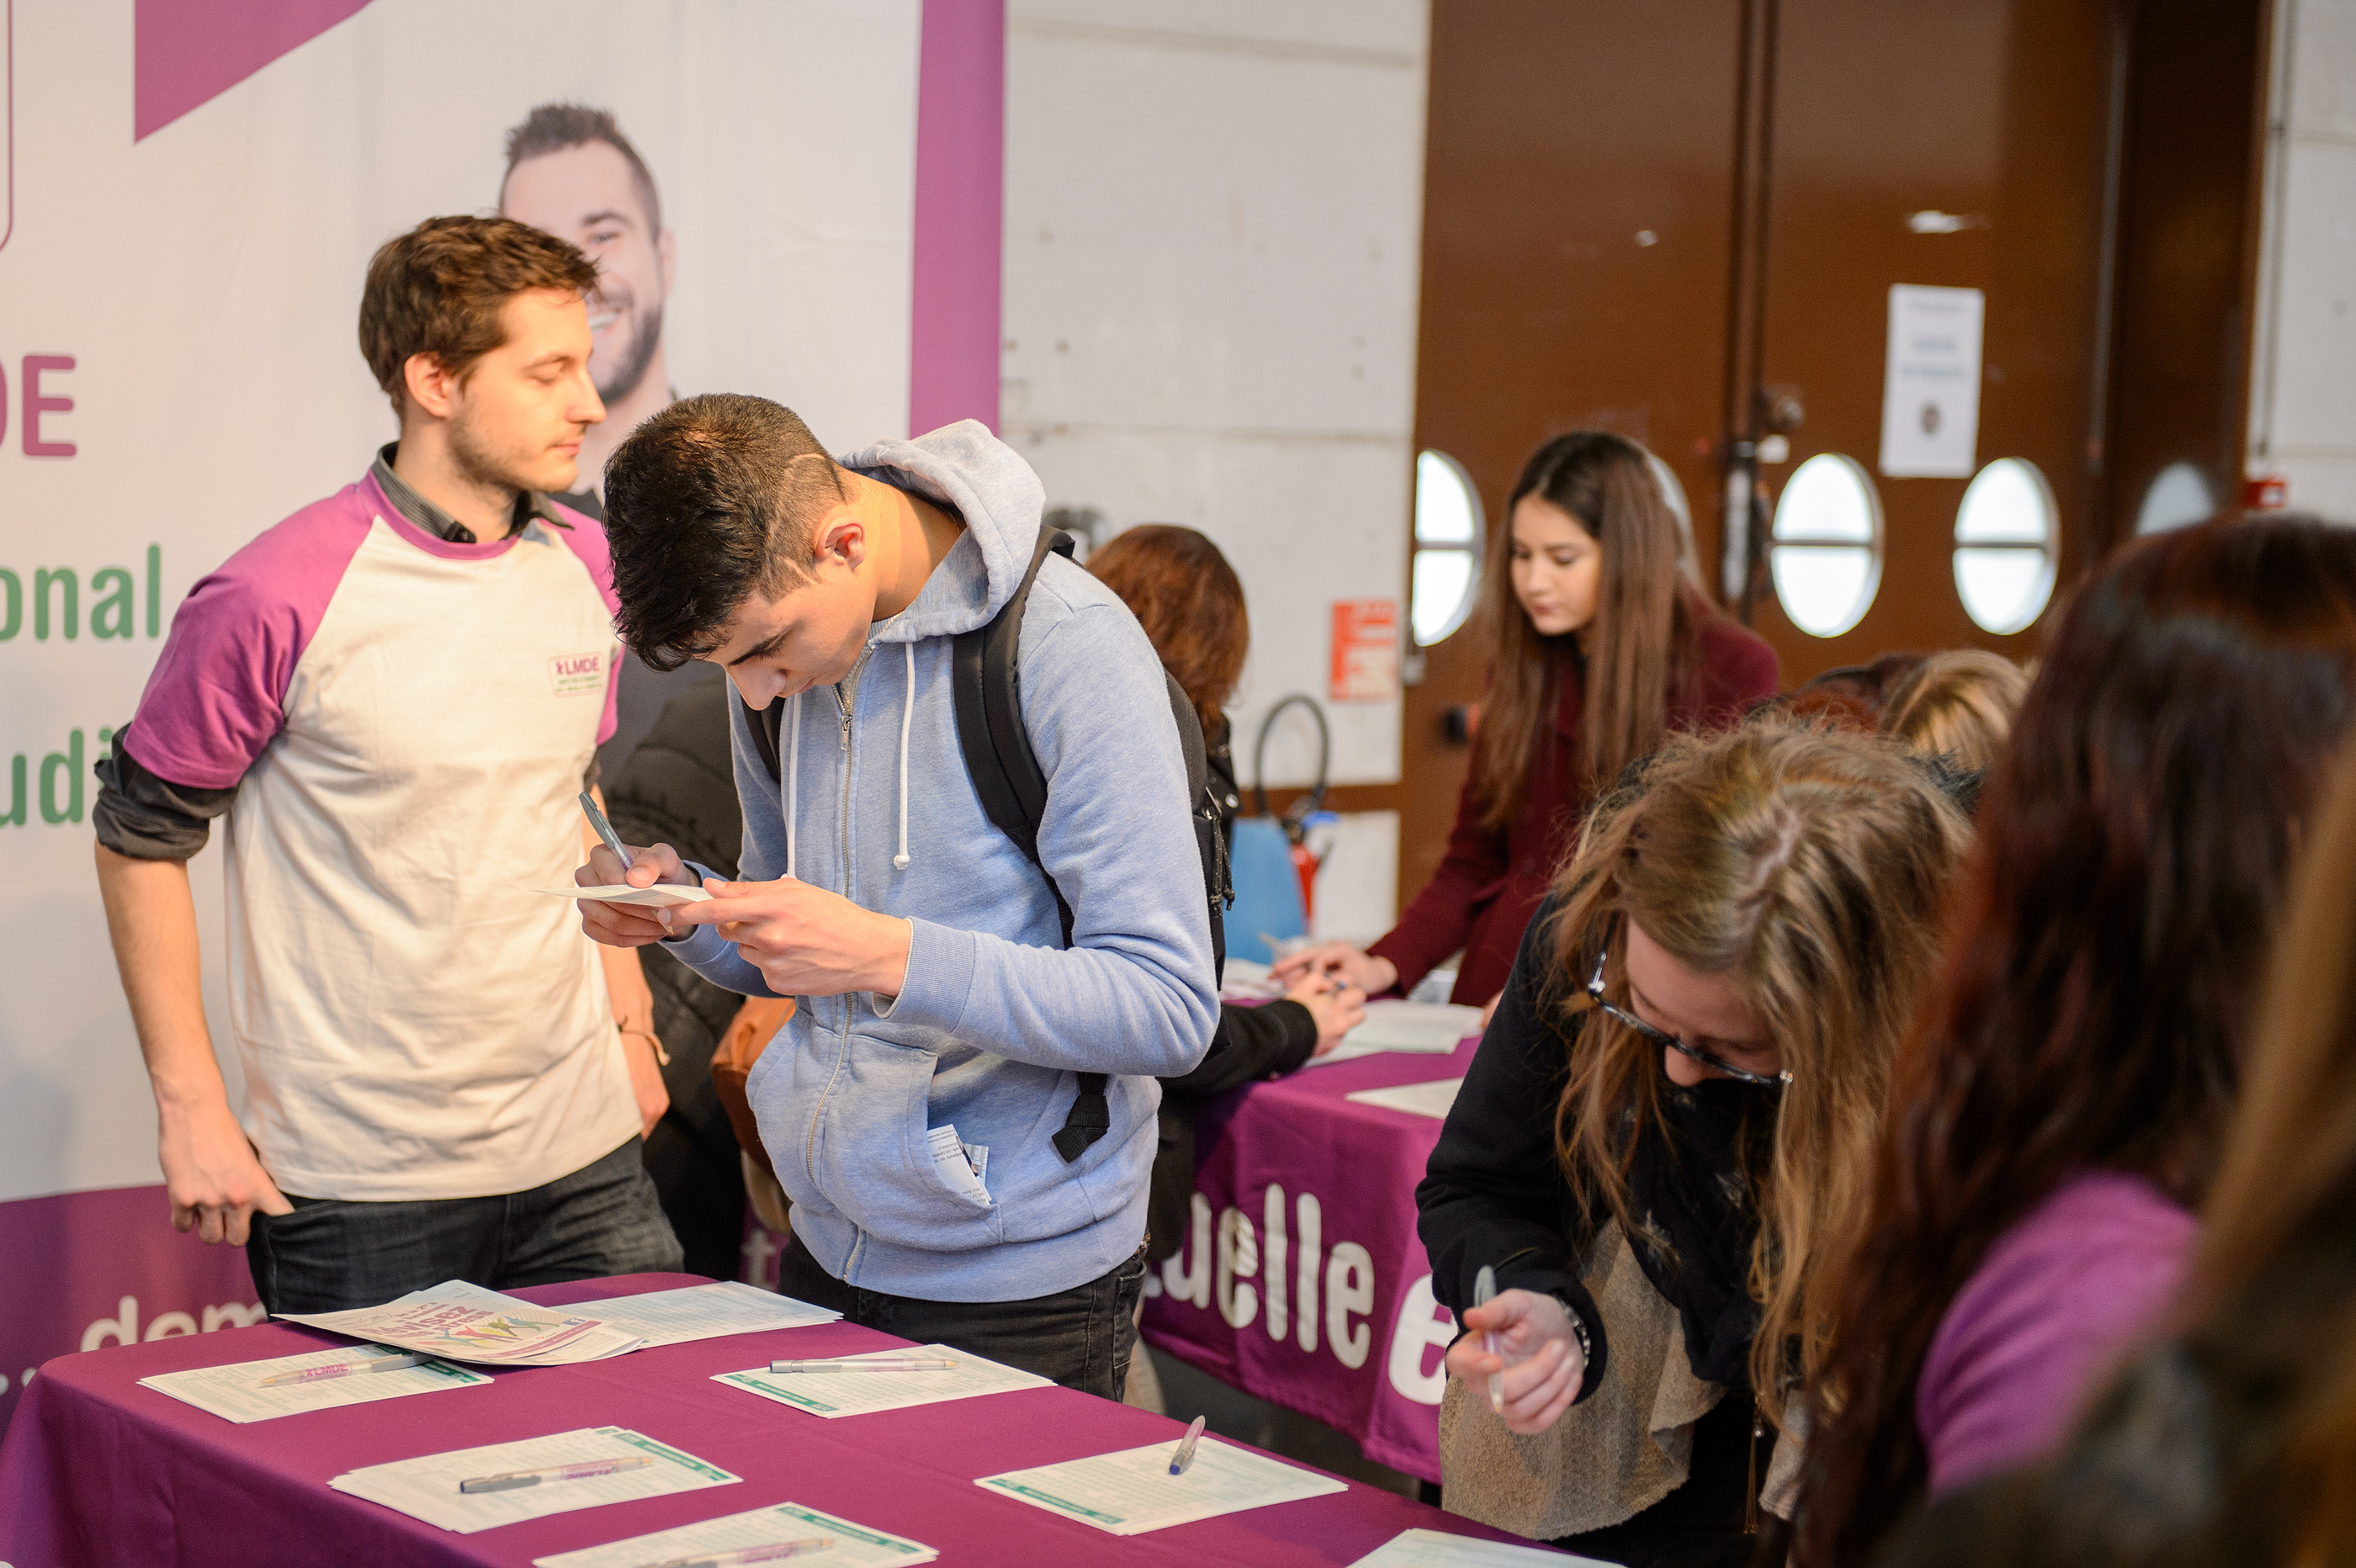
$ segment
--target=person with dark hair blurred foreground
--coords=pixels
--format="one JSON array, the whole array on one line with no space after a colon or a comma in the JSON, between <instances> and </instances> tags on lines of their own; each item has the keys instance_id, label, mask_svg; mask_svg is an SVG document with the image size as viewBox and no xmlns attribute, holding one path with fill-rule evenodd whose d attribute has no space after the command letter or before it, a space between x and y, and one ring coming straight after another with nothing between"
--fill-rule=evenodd
<instances>
[{"instance_id":1,"label":"person with dark hair blurred foreground","mask_svg":"<svg viewBox=\"0 0 2356 1568\"><path fill-rule=\"evenodd\" d=\"M2132 544L2100 569L2067 606L1987 784L1939 989L1901 1061L1868 1211L1844 1268L1828 1355L1810 1406L1812 1461L1799 1560L1824 1568L1862 1563L1910 1504L2045 1453L2065 1431L2092 1378L2160 1317L2179 1285L2251 1042L2251 997L2275 941L2293 852L2356 701L2356 534L2307 518L2215 522ZM2169 1471L2147 1477L2155 1499L2176 1486ZM2286 1141L2275 1153L2290 1163L2308 1151Z\"/></svg>"},{"instance_id":2,"label":"person with dark hair blurred foreground","mask_svg":"<svg viewBox=\"0 0 2356 1568\"><path fill-rule=\"evenodd\" d=\"M1599 816L1528 930L1500 1008L1482 1041L1416 1194L1436 1294L1467 1331L1449 1350L1440 1441L1450 1509L1630 1568L1743 1564L1787 1511L1804 1436L1792 1418L1797 1383L1815 1371L1832 1289L1826 1246L1853 1221L1884 1105L1890 1060L1936 962L1936 914L1971 831L1926 769L1886 739L1765 716L1719 738L1675 740Z\"/></svg>"},{"instance_id":3,"label":"person with dark hair blurred foreground","mask_svg":"<svg viewBox=\"0 0 2356 1568\"><path fill-rule=\"evenodd\" d=\"M359 482L265 531L189 591L135 715L100 767L96 854L110 929L159 1107L160 1155L176 1222L211 1242L245 1243L260 1300L273 1314L364 1307L455 1278L499 1288L678 1266L680 1251L640 1163L639 1137L666 1106L648 993L635 955L584 944L563 904L529 891L564 883L588 830L575 795L594 780L593 749L612 730L616 653L605 539L594 522L547 499L574 484L581 439L605 414L589 376L591 263L568 242L505 219L436 218L386 243L369 262L359 320L362 351L399 420L399 435ZM230 1111L204 1019L187 862L227 814L230 1022L247 1083L243 1125Z\"/></svg>"},{"instance_id":4,"label":"person with dark hair blurred foreground","mask_svg":"<svg viewBox=\"0 0 2356 1568\"><path fill-rule=\"evenodd\" d=\"M1901 1530L1881 1560L1890 1567L2161 1568L2344 1563L2356 1559L2356 748L2343 752L2329 802L2312 823L2296 886L2278 929L2237 1114L2227 1133L2174 1332L2135 1359L2093 1402L2071 1439L2050 1462L1954 1492Z\"/></svg>"}]
</instances>

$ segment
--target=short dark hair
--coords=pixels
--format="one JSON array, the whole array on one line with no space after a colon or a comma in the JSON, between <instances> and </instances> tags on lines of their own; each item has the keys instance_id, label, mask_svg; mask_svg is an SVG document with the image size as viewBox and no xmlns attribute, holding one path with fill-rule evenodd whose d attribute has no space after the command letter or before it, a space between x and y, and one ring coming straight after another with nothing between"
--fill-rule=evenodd
<instances>
[{"instance_id":1,"label":"short dark hair","mask_svg":"<svg viewBox=\"0 0 2356 1568\"><path fill-rule=\"evenodd\" d=\"M501 310L509 299L520 293L549 288L584 295L596 286L595 266L572 243L504 217L433 217L380 247L368 267L359 316L359 341L363 356L398 416L404 410L406 362L419 353L432 354L448 373L463 378L480 358L505 343Z\"/></svg>"},{"instance_id":2,"label":"short dark hair","mask_svg":"<svg viewBox=\"0 0 2356 1568\"><path fill-rule=\"evenodd\" d=\"M613 112L578 103L559 101L534 106L523 121L506 133L505 144L507 163L500 187L503 203L506 182L521 162L593 142L602 142L617 152L631 170L646 210L649 240L662 231L659 193L647 164L619 127Z\"/></svg>"},{"instance_id":3,"label":"short dark hair","mask_svg":"<svg viewBox=\"0 0 2356 1568\"><path fill-rule=\"evenodd\" d=\"M709 394L680 400L643 422L615 450L605 470L605 507L621 636L651 667L671 670L720 646L724 624L755 591L772 597L812 579L818 560L813 522L823 508L849 498L840 469L799 417L778 403L745 394Z\"/></svg>"}]
</instances>

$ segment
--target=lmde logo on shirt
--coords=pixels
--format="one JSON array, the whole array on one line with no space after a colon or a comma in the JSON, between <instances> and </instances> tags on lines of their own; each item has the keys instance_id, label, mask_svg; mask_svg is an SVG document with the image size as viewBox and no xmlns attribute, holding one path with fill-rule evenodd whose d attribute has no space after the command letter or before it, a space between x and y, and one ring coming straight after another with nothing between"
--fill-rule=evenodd
<instances>
[{"instance_id":1,"label":"lmde logo on shirt","mask_svg":"<svg viewBox=\"0 0 2356 1568\"><path fill-rule=\"evenodd\" d=\"M549 663L554 694L559 697L603 693L606 683L606 654L601 651L553 656Z\"/></svg>"}]
</instances>

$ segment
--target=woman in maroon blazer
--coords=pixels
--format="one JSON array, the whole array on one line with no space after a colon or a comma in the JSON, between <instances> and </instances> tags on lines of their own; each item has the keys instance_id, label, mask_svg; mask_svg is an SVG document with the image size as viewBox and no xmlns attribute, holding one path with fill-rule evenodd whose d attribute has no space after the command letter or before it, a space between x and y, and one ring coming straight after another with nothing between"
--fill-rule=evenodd
<instances>
[{"instance_id":1,"label":"woman in maroon blazer","mask_svg":"<svg viewBox=\"0 0 2356 1568\"><path fill-rule=\"evenodd\" d=\"M1777 688L1777 657L1763 641L1719 613L1679 570L1681 537L1642 448L1617 434L1578 431L1552 439L1530 457L1509 499L1507 549L1490 552L1480 624L1491 641L1491 677L1446 859L1391 932L1366 950L1334 942L1306 948L1277 966L1280 979L1318 969L1375 995L1407 991L1449 955L1463 950L1452 1000L1483 1006L1502 992L1527 922L1546 893L1550 872L1572 847L1594 795L1675 730L1723 727Z\"/></svg>"}]
</instances>

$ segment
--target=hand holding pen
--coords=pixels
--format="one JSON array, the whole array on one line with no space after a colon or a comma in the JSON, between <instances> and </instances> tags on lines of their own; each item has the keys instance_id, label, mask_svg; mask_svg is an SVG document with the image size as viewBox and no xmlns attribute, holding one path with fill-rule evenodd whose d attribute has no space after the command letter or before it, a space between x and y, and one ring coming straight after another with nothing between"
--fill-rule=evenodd
<instances>
[{"instance_id":1,"label":"hand holding pen","mask_svg":"<svg viewBox=\"0 0 2356 1568\"><path fill-rule=\"evenodd\" d=\"M1492 1296L1466 1309L1461 1321L1467 1333L1449 1349L1445 1363L1451 1373L1488 1393L1487 1402L1510 1432L1528 1436L1548 1430L1576 1397L1583 1382L1585 1360L1568 1310L1555 1296L1523 1289L1495 1290L1493 1274L1486 1283ZM1476 1278L1474 1295L1483 1295L1483 1282Z\"/></svg>"}]
</instances>

